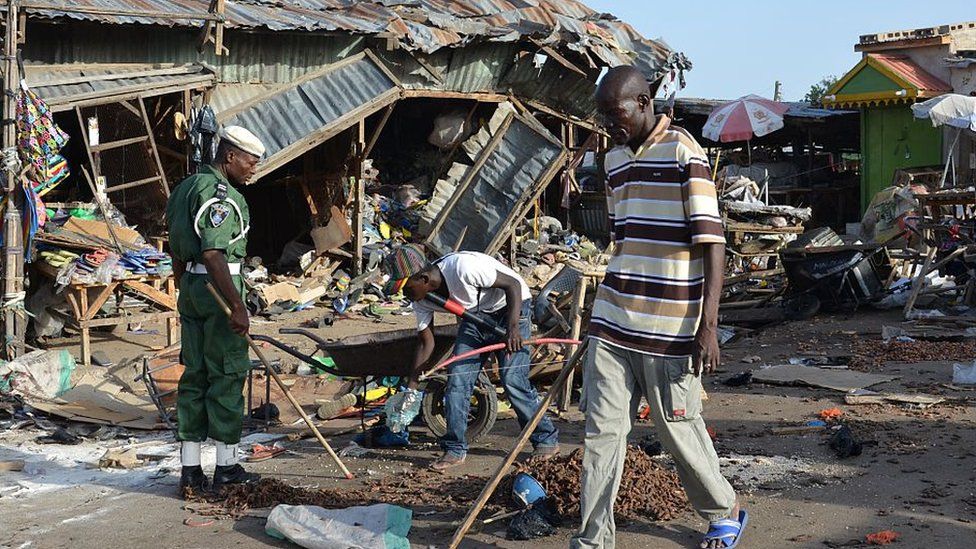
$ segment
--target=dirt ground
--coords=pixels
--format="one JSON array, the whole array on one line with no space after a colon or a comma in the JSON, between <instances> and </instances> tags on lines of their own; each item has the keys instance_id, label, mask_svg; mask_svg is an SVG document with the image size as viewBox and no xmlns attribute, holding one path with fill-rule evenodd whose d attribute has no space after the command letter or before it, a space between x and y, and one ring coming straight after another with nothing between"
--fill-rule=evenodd
<instances>
[{"instance_id":1,"label":"dirt ground","mask_svg":"<svg viewBox=\"0 0 976 549\"><path fill-rule=\"evenodd\" d=\"M899 378L871 389L905 393L922 392L949 397L950 401L927 410L912 410L893 405L845 405L842 393L811 388L758 385L727 387L720 382L737 373L787 361L802 350L837 355L856 353L858 341L880 339L882 325L898 323L897 314L871 311L851 316L822 316L809 322L781 324L723 347L723 370L706 380L705 418L715 431L718 453L752 518L741 547L821 547L860 546L868 533L891 529L901 534L896 547L946 547L976 538L976 407L976 391L951 386L952 361L916 363L888 362L876 370ZM43 492L0 496L0 547L64 548L162 546L174 548L286 546L264 534L264 518L223 519L206 526L187 526L183 521L193 515L176 496L176 474L145 476L137 483L120 482L130 472L108 475L94 471L68 486ZM302 487L342 487L358 481L344 481L313 439L290 444L292 453L248 467L265 475ZM636 522L618 525L618 547L694 548L706 522L690 513L668 523ZM421 428L413 428L414 447L403 450L380 450L369 456L344 460L360 479L401 475L427 465L437 454L436 442ZM863 455L840 460L828 446L826 434L774 434L773 428L802 424L816 418L821 409L838 407L866 444ZM490 436L473 445L467 464L446 476L490 475L510 447L518 430L515 419L500 419ZM465 508L452 513L415 508L410 540L415 547L444 546ZM504 520L468 537L462 547L565 548L576 524L568 524L552 537L526 542L506 541ZM95 338L96 347L114 358L138 355L163 342L158 334L124 334L121 341L103 335ZM331 337L410 326L412 317L401 317L392 323L377 324L365 319L342 320L316 332ZM557 420L564 453L581 446L583 418L574 408ZM259 323L253 329L258 333L274 333L279 325L294 325L315 313L308 312L277 323ZM654 432L651 424L638 423L631 436L636 441ZM0 432L0 448L16 449L15 436ZM352 434L332 439L335 448L345 447ZM742 358L760 356L760 362L744 363Z\"/></svg>"}]
</instances>

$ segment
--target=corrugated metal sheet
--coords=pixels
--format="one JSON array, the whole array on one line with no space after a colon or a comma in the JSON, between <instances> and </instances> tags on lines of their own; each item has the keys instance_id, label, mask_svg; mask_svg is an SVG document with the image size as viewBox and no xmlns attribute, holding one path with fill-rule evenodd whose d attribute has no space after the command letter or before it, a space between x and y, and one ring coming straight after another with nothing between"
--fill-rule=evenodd
<instances>
[{"instance_id":1,"label":"corrugated metal sheet","mask_svg":"<svg viewBox=\"0 0 976 549\"><path fill-rule=\"evenodd\" d=\"M273 164L278 153L314 133L320 132L338 121L342 116L396 88L397 84L388 76L367 56L356 61L345 64L324 74L285 88L276 94L247 107L241 112L225 117L218 117L224 125L240 125L253 131L266 147L266 164Z\"/></svg>"},{"instance_id":2,"label":"corrugated metal sheet","mask_svg":"<svg viewBox=\"0 0 976 549\"><path fill-rule=\"evenodd\" d=\"M553 58L549 57L541 67L536 67L532 55L525 55L516 62L503 81L502 86L511 89L517 96L533 99L556 110L582 118L587 118L595 112L595 82L578 73L568 70Z\"/></svg>"},{"instance_id":3,"label":"corrugated metal sheet","mask_svg":"<svg viewBox=\"0 0 976 549\"><path fill-rule=\"evenodd\" d=\"M496 148L490 153L482 167L459 196L438 230L427 242L436 250L442 253L451 250L463 232L465 236L461 246L462 250L494 252L488 247L492 240L507 230L506 223L523 197L534 195L539 188L549 182L540 180L541 176L560 158L563 151L562 147L540 134L537 129L515 117Z\"/></svg>"},{"instance_id":4,"label":"corrugated metal sheet","mask_svg":"<svg viewBox=\"0 0 976 549\"><path fill-rule=\"evenodd\" d=\"M235 106L249 101L272 90L278 86L271 84L252 84L230 83L222 83L217 85L214 89L210 99L210 105L217 114Z\"/></svg>"},{"instance_id":5,"label":"corrugated metal sheet","mask_svg":"<svg viewBox=\"0 0 976 549\"><path fill-rule=\"evenodd\" d=\"M39 67L27 65L27 84L56 111L58 105L75 100L81 96L89 97L101 95L110 96L125 94L132 90L176 86L191 80L197 82L202 77L213 79L213 74L200 65L160 69L144 66L115 68L75 69L70 66L49 66Z\"/></svg>"},{"instance_id":6,"label":"corrugated metal sheet","mask_svg":"<svg viewBox=\"0 0 976 549\"><path fill-rule=\"evenodd\" d=\"M153 32L151 40L146 40L146 29L138 27L108 26L96 30L87 26L64 26L57 34L37 35L24 46L24 58L26 62L49 64L135 63L139 64L160 63L188 64L200 62L214 68L221 82L237 83L289 83L312 71L317 70L362 50L365 46L366 37L352 35L326 36L301 33L277 33L272 36L267 34L236 32L228 33L224 41L230 52L222 57L215 56L212 48L207 48L201 53L197 51L198 32L187 29L173 29L162 32Z\"/></svg>"},{"instance_id":7,"label":"corrugated metal sheet","mask_svg":"<svg viewBox=\"0 0 976 549\"><path fill-rule=\"evenodd\" d=\"M664 44L643 38L629 25L606 15L597 14L577 0L437 0L396 1L386 0L361 1L331 0L237 0L228 2L225 15L227 28L340 32L350 34L383 35L397 38L403 48L430 53L443 48L462 46L475 40L507 42L530 36L552 46L563 46L587 53L609 65L636 63L647 75L655 75L674 68L686 68L690 66L682 56L675 56ZM177 13L201 13L207 4L200 0L72 0L71 6ZM132 15L120 16L35 10L26 10L32 18L68 18L114 24L132 24L198 27L203 23L177 17L164 20Z\"/></svg>"}]
</instances>

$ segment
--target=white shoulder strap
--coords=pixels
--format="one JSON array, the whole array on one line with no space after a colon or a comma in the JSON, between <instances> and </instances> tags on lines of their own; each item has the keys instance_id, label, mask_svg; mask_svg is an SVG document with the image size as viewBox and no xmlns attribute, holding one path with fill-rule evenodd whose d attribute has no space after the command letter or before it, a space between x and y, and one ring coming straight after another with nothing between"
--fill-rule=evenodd
<instances>
[{"instance_id":1,"label":"white shoulder strap","mask_svg":"<svg viewBox=\"0 0 976 549\"><path fill-rule=\"evenodd\" d=\"M229 243L232 244L245 237L250 228L249 224L245 226L244 218L240 209L236 202L231 198L227 197L222 200L216 197L213 197L202 204L194 219L193 227L198 237L200 237L199 221L206 211L212 204L223 201L230 203L236 212L240 226L240 233L235 237L231 239Z\"/></svg>"}]
</instances>

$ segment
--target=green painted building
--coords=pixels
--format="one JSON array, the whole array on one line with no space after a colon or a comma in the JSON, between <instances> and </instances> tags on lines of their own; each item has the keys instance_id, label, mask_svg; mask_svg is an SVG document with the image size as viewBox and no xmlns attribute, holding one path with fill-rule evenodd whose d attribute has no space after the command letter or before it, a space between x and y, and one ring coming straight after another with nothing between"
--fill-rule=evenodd
<instances>
[{"instance_id":1,"label":"green painted building","mask_svg":"<svg viewBox=\"0 0 976 549\"><path fill-rule=\"evenodd\" d=\"M938 165L942 162L943 130L932 126L931 121L914 119L910 104L952 91L950 86L924 69L906 56L872 53L867 55L829 90L822 101L827 108L861 108L861 200L862 210L868 205L876 193L892 185L895 171L899 169Z\"/></svg>"}]
</instances>

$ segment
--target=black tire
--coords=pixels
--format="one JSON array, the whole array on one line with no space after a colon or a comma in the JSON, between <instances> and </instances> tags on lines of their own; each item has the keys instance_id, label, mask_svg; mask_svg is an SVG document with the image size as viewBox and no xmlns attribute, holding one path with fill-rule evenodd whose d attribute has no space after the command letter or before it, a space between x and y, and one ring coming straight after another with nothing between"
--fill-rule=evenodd
<instances>
[{"instance_id":1,"label":"black tire","mask_svg":"<svg viewBox=\"0 0 976 549\"><path fill-rule=\"evenodd\" d=\"M497 418L498 408L498 401L495 389L486 374L482 372L479 377L474 390L474 400L471 409L466 437L469 442L474 442L490 432ZM447 428L443 404L447 378L443 376L434 376L429 378L424 389L425 394L422 403L421 414L424 421L434 436L441 437L446 434Z\"/></svg>"}]
</instances>

